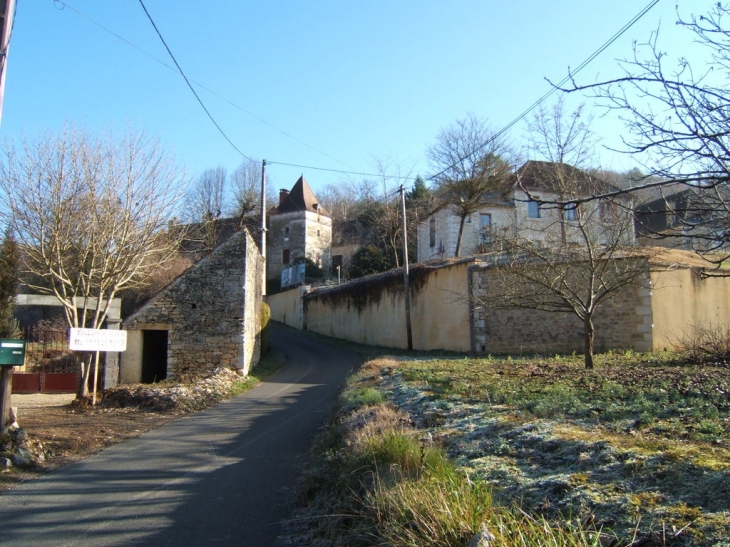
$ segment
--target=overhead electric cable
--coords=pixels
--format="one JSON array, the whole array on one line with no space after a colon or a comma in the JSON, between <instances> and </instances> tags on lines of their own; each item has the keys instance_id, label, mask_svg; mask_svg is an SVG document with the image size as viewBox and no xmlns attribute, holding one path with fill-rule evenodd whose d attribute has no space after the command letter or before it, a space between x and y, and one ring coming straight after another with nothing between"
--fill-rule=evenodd
<instances>
[{"instance_id":1,"label":"overhead electric cable","mask_svg":"<svg viewBox=\"0 0 730 547\"><path fill-rule=\"evenodd\" d=\"M570 80L612 44L656 5L661 0L652 0L644 8L601 46L557 84L551 84L551 89L510 122L477 148L476 152L479 152L515 125L541 104L563 85ZM204 110L219 131L234 149L246 159L251 159L238 149L222 130L210 113L192 86L190 81L180 67L145 6L142 0L138 0L154 28L180 73ZM201 84L195 83L200 87L206 90L259 121L301 144L337 162L345 164L339 160L315 148L270 124ZM285 166L345 174L379 177L383 174L368 173L327 168L272 161L266 163ZM53 1L68 8L138 50L170 69L174 69L112 31L60 0ZM431 181L439 177L456 164L453 164L424 180ZM400 180L407 180L411 177L393 176L389 178ZM473 152L459 159L464 160L474 153Z\"/></svg>"},{"instance_id":2,"label":"overhead electric cable","mask_svg":"<svg viewBox=\"0 0 730 547\"><path fill-rule=\"evenodd\" d=\"M193 79L189 80L202 89L217 97L237 109L279 133L321 155L348 167L353 168L350 165L316 148L270 123L232 101L201 83ZM67 8L79 16L85 19L146 56L168 69L177 72L176 68L161 60L107 27L67 3L60 0L54 0L55 4L62 6L62 9Z\"/></svg>"},{"instance_id":3,"label":"overhead electric cable","mask_svg":"<svg viewBox=\"0 0 730 547\"><path fill-rule=\"evenodd\" d=\"M361 172L340 170L328 168L303 165L267 160L267 164L274 165L278 165L298 168L315 170L338 173L364 176L381 177L383 174ZM414 177L400 176L392 176L388 175L387 178L391 179L408 180Z\"/></svg>"},{"instance_id":4,"label":"overhead electric cable","mask_svg":"<svg viewBox=\"0 0 730 547\"><path fill-rule=\"evenodd\" d=\"M574 71L572 71L556 85L551 84L551 89L536 101L513 120L492 136L474 151L460 158L459 161L463 161L475 153L480 151L493 142L520 121L541 104L562 86L570 80L613 43L656 5L661 0L652 0L643 9L577 67ZM457 164L453 163L441 171L425 179L425 181L430 181L439 177Z\"/></svg>"},{"instance_id":5,"label":"overhead electric cable","mask_svg":"<svg viewBox=\"0 0 730 547\"><path fill-rule=\"evenodd\" d=\"M143 0L139 0L139 2L152 25L178 70L184 79L189 88L209 118L224 138L241 156L250 161L254 161L250 157L243 153L231 140L216 121L211 114L197 93L189 80L180 66L172 52L163 37L143 2Z\"/></svg>"}]
</instances>

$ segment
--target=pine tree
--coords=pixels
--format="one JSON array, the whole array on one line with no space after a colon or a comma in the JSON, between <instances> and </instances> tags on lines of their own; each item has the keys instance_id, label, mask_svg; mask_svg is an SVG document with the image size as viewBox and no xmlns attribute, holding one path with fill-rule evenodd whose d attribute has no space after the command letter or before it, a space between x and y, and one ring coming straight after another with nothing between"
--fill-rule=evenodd
<instances>
[{"instance_id":1,"label":"pine tree","mask_svg":"<svg viewBox=\"0 0 730 547\"><path fill-rule=\"evenodd\" d=\"M10 231L6 230L3 241L0 245L0 338L13 338L19 336L17 325L13 317L14 305L15 298L17 294L19 253L18 245Z\"/></svg>"}]
</instances>

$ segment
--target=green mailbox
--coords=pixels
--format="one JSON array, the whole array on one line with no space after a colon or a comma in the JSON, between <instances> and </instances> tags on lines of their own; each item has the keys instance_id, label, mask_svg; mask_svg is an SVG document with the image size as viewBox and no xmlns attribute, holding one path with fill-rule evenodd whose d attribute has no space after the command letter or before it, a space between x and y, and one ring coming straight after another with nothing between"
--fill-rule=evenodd
<instances>
[{"instance_id":1,"label":"green mailbox","mask_svg":"<svg viewBox=\"0 0 730 547\"><path fill-rule=\"evenodd\" d=\"M26 342L24 340L4 339L0 339L0 366L20 366L24 364Z\"/></svg>"}]
</instances>

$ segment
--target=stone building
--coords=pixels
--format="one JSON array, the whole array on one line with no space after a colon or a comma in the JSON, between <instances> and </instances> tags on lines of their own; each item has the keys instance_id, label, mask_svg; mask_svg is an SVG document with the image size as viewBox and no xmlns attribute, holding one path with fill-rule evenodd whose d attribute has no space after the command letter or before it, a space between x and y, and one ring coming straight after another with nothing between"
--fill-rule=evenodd
<instances>
[{"instance_id":1,"label":"stone building","mask_svg":"<svg viewBox=\"0 0 730 547\"><path fill-rule=\"evenodd\" d=\"M484 202L481 208L465 218L460 256L469 256L494 250L504 238L516 238L532 241L538 245L548 245L562 238L563 242L582 241L580 232L584 226L599 231L616 223L617 216L629 215L630 199L618 196L609 200L598 200L576 206L551 206L548 202L580 198L613 191L618 189L569 164L530 160L520 167L499 188L484 196ZM442 204L417 226L417 254L419 262L455 257L460 223L461 219L448 204ZM623 234L624 243L629 246L635 243L633 231Z\"/></svg>"},{"instance_id":2,"label":"stone building","mask_svg":"<svg viewBox=\"0 0 730 547\"><path fill-rule=\"evenodd\" d=\"M328 273L331 268L332 221L329 214L321 205L302 175L297 181L290 191L280 190L279 205L269 213L267 239L267 263L266 267L267 293L279 290L282 271L292 265L308 260Z\"/></svg>"},{"instance_id":3,"label":"stone building","mask_svg":"<svg viewBox=\"0 0 730 547\"><path fill-rule=\"evenodd\" d=\"M257 246L246 229L232 236L159 292L147 303L123 322L123 328L128 331L127 350L121 355L120 380L126 383L142 382L146 383L198 374L220 366L233 368L245 376L260 358L260 318L262 299L262 259Z\"/></svg>"}]
</instances>

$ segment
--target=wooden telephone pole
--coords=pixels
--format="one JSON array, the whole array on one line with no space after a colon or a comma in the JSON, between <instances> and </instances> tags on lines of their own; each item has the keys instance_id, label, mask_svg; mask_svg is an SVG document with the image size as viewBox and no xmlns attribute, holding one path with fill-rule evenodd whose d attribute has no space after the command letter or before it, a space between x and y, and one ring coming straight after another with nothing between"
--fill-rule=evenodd
<instances>
[{"instance_id":1,"label":"wooden telephone pole","mask_svg":"<svg viewBox=\"0 0 730 547\"><path fill-rule=\"evenodd\" d=\"M413 350L412 329L410 307L409 267L408 252L407 219L406 218L405 187L402 184L400 188L402 207L403 250L404 254L403 260L404 266L403 270L404 276L404 295L406 320L407 340L407 350Z\"/></svg>"},{"instance_id":2,"label":"wooden telephone pole","mask_svg":"<svg viewBox=\"0 0 730 547\"><path fill-rule=\"evenodd\" d=\"M261 184L261 197L260 201L261 221L261 233L260 238L261 254L263 258L262 289L262 295L266 296L267 266L266 237L266 167L267 163L265 159L262 161Z\"/></svg>"}]
</instances>

